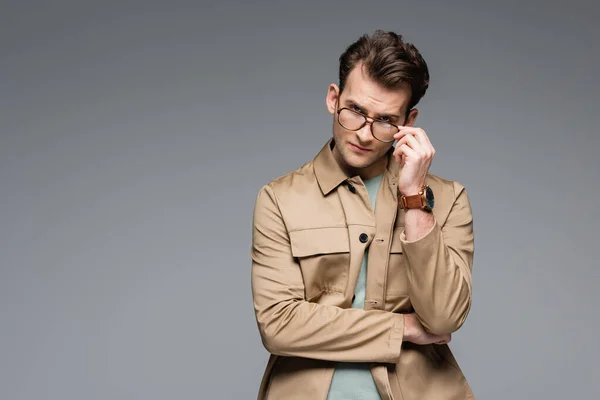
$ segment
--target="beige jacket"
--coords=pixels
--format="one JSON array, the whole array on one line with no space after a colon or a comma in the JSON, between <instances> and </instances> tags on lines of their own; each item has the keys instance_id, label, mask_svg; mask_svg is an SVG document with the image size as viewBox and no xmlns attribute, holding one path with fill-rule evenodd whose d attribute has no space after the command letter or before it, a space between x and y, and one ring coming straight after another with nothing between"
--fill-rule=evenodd
<instances>
[{"instance_id":1,"label":"beige jacket","mask_svg":"<svg viewBox=\"0 0 600 400\"><path fill-rule=\"evenodd\" d=\"M398 164L390 157L377 198L377 208L373 214L366 188L359 176L347 178L332 156L332 138L314 159L300 168L274 180L259 191L254 211L252 245L252 291L257 324L265 348L271 353L258 394L258 400L326 400L336 362L368 362L382 400L475 399L448 345L418 345L403 341L404 313L415 312L426 329L433 333L453 333L462 326L470 309L472 292L471 275L474 244L471 207L465 189L461 184L429 174L427 180L435 195L435 225L425 236L414 242L406 242L404 234L404 211L397 206L397 188ZM364 252L369 245L365 310L350 308ZM364 244L359 238L363 232L369 237Z\"/></svg>"}]
</instances>

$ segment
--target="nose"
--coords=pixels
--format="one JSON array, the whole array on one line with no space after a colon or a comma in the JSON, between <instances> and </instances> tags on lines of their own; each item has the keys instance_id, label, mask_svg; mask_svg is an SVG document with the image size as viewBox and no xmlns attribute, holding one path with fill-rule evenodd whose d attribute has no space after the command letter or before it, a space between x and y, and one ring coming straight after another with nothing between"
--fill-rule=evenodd
<instances>
[{"instance_id":1,"label":"nose","mask_svg":"<svg viewBox=\"0 0 600 400\"><path fill-rule=\"evenodd\" d=\"M372 139L371 126L373 122L372 118L367 118L365 124L357 133L359 137L362 142L366 142Z\"/></svg>"}]
</instances>

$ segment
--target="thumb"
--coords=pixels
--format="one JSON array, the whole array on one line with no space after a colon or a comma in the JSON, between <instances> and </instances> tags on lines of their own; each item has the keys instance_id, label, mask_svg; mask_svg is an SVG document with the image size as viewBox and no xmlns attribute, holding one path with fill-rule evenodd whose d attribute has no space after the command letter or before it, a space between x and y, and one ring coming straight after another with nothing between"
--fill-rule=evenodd
<instances>
[{"instance_id":1,"label":"thumb","mask_svg":"<svg viewBox=\"0 0 600 400\"><path fill-rule=\"evenodd\" d=\"M449 334L443 334L445 335L440 335L440 340L435 343L437 344L446 344L450 342L451 340L451 335Z\"/></svg>"}]
</instances>

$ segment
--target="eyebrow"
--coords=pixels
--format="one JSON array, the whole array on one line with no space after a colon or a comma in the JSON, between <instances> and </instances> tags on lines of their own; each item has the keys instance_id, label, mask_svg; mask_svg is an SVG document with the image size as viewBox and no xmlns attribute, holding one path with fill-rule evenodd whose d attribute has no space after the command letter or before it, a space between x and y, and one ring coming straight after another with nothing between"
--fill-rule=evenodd
<instances>
[{"instance_id":1,"label":"eyebrow","mask_svg":"<svg viewBox=\"0 0 600 400\"><path fill-rule=\"evenodd\" d=\"M374 119L379 119L387 117L391 120L398 120L400 119L400 115L390 114L376 114ZM360 105L355 101L350 99L346 99L345 102L348 106L355 106L360 109L366 112L366 108Z\"/></svg>"}]
</instances>

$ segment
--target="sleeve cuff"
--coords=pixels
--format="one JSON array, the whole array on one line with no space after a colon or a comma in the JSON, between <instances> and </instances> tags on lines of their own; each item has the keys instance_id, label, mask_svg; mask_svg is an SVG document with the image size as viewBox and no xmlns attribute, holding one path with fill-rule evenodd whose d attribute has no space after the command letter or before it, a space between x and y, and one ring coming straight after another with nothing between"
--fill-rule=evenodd
<instances>
[{"instance_id":1,"label":"sleeve cuff","mask_svg":"<svg viewBox=\"0 0 600 400\"><path fill-rule=\"evenodd\" d=\"M394 319L393 325L391 330L390 341L389 343L391 352L394 356L389 361L394 364L398 362L400 357L401 348L403 340L404 328L404 314L393 314Z\"/></svg>"},{"instance_id":2,"label":"sleeve cuff","mask_svg":"<svg viewBox=\"0 0 600 400\"><path fill-rule=\"evenodd\" d=\"M404 247L409 247L413 244L418 245L423 242L426 246L430 245L433 240L435 240L437 234L440 230L439 226L436 219L434 217L434 224L425 235L418 239L413 241L407 241L406 238L405 232L403 229L400 235L400 239Z\"/></svg>"}]
</instances>

